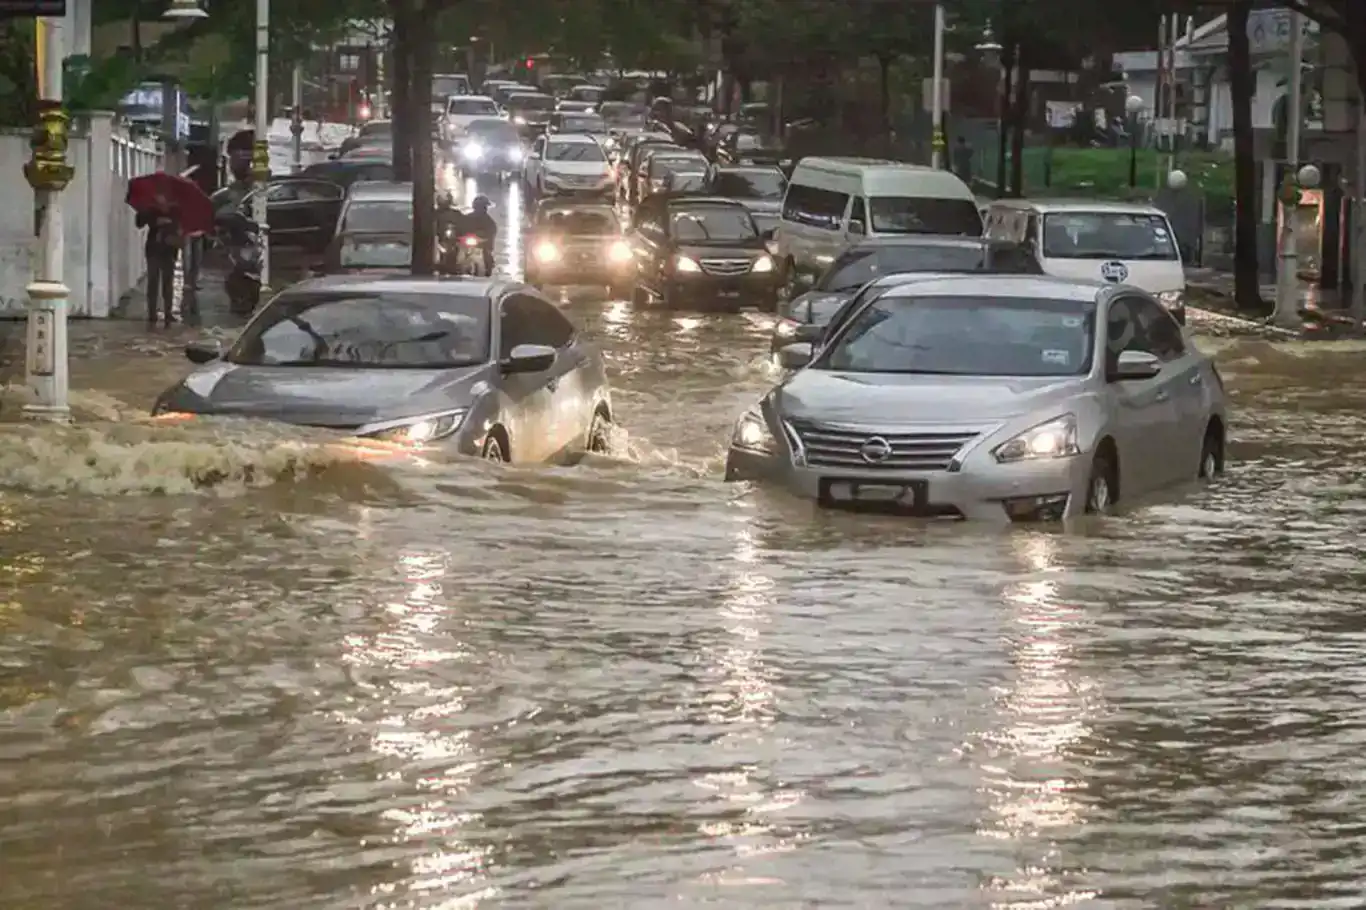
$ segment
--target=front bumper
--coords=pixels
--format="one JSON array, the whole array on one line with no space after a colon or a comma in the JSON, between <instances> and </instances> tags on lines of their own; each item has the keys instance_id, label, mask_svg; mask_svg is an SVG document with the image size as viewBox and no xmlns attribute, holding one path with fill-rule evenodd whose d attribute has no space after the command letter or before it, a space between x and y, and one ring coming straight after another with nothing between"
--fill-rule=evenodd
<instances>
[{"instance_id":1,"label":"front bumper","mask_svg":"<svg viewBox=\"0 0 1366 910\"><path fill-rule=\"evenodd\" d=\"M973 457L958 471L909 471L815 467L794 464L786 453L764 454L732 445L727 456L726 480L772 483L798 496L826 506L854 511L891 512L923 517L947 517L994 522L1054 520L1079 516L1084 512L1090 475L1091 452L1071 457L1004 464L985 464ZM832 500L830 485L851 482L872 485L919 487L921 497L914 508L887 507L880 503L846 503Z\"/></svg>"},{"instance_id":2,"label":"front bumper","mask_svg":"<svg viewBox=\"0 0 1366 910\"><path fill-rule=\"evenodd\" d=\"M565 256L559 259L550 261L528 261L525 270L528 282L555 285L600 284L628 284L635 279L635 267L632 261L617 263L611 262L604 255L599 254L589 257Z\"/></svg>"},{"instance_id":3,"label":"front bumper","mask_svg":"<svg viewBox=\"0 0 1366 910\"><path fill-rule=\"evenodd\" d=\"M543 194L548 197L557 197L595 199L611 199L615 194L615 186L609 181L589 186L576 185L546 180L543 184Z\"/></svg>"},{"instance_id":4,"label":"front bumper","mask_svg":"<svg viewBox=\"0 0 1366 910\"><path fill-rule=\"evenodd\" d=\"M719 276L695 273L674 276L669 279L664 290L671 300L694 304L708 303L724 306L733 306L745 303L757 303L767 306L776 306L780 285L776 272L750 273L733 276Z\"/></svg>"}]
</instances>

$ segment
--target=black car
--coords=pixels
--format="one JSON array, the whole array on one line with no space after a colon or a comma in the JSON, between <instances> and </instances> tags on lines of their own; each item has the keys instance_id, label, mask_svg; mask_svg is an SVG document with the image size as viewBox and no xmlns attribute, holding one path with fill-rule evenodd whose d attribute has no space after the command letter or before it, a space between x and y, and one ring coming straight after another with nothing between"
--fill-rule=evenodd
<instances>
[{"instance_id":1,"label":"black car","mask_svg":"<svg viewBox=\"0 0 1366 910\"><path fill-rule=\"evenodd\" d=\"M395 179L392 158L377 155L362 158L359 154L342 159L325 161L308 165L302 172L302 176L333 182L345 188L358 181L391 181Z\"/></svg>"},{"instance_id":2,"label":"black car","mask_svg":"<svg viewBox=\"0 0 1366 910\"><path fill-rule=\"evenodd\" d=\"M863 241L842 253L819 278L811 289L788 301L780 310L781 317L775 325L771 343L774 350L795 342L815 342L823 335L835 314L866 286L890 276L929 272L946 273L1044 274L1040 264L1028 248L1015 243L957 236L920 235L912 237L875 238Z\"/></svg>"},{"instance_id":3,"label":"black car","mask_svg":"<svg viewBox=\"0 0 1366 910\"><path fill-rule=\"evenodd\" d=\"M734 310L748 303L769 310L776 308L779 283L775 262L766 249L767 236L759 230L747 208L734 201L718 197L660 193L645 198L635 210L631 240L637 269L633 301L639 303L654 298L666 304L719 304Z\"/></svg>"},{"instance_id":4,"label":"black car","mask_svg":"<svg viewBox=\"0 0 1366 910\"><path fill-rule=\"evenodd\" d=\"M265 188L269 242L273 248L300 248L317 252L324 251L332 238L345 195L345 189L336 182L306 175L271 177ZM258 190L253 190L242 196L231 186L220 190L211 197L216 213L237 205L246 213L251 213Z\"/></svg>"},{"instance_id":5,"label":"black car","mask_svg":"<svg viewBox=\"0 0 1366 910\"><path fill-rule=\"evenodd\" d=\"M541 93L520 92L509 95L506 106L513 122L525 138L530 138L545 131L555 110L556 102L552 96Z\"/></svg>"},{"instance_id":6,"label":"black car","mask_svg":"<svg viewBox=\"0 0 1366 910\"><path fill-rule=\"evenodd\" d=\"M762 230L775 229L781 218L782 204L788 181L782 171L776 167L744 165L740 166L713 166L709 172L707 189L711 194L734 199L747 207Z\"/></svg>"},{"instance_id":7,"label":"black car","mask_svg":"<svg viewBox=\"0 0 1366 910\"><path fill-rule=\"evenodd\" d=\"M476 177L491 177L506 178L521 171L525 151L518 128L505 121L494 119L478 119L467 124L466 131L456 143L453 150L457 166L465 175Z\"/></svg>"},{"instance_id":8,"label":"black car","mask_svg":"<svg viewBox=\"0 0 1366 910\"><path fill-rule=\"evenodd\" d=\"M783 142L778 137L749 130L742 129L728 135L716 149L715 159L718 164L739 165L765 165L782 166L789 163Z\"/></svg>"},{"instance_id":9,"label":"black car","mask_svg":"<svg viewBox=\"0 0 1366 910\"><path fill-rule=\"evenodd\" d=\"M372 145L382 142L392 145L392 121L371 121L362 125L355 135L351 136L344 140L337 153L339 158L364 145Z\"/></svg>"},{"instance_id":10,"label":"black car","mask_svg":"<svg viewBox=\"0 0 1366 910\"><path fill-rule=\"evenodd\" d=\"M539 203L532 217L525 243L528 255L525 270L527 283L538 286L599 284L610 287L614 296L627 296L633 286L635 267L632 247L625 239L623 228L614 206L604 203L556 200L552 198Z\"/></svg>"}]
</instances>

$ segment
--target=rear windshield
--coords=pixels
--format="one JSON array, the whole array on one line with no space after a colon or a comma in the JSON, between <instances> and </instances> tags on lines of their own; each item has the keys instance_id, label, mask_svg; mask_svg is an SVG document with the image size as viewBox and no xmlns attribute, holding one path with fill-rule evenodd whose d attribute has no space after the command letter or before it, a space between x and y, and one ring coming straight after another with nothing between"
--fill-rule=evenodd
<instances>
[{"instance_id":1,"label":"rear windshield","mask_svg":"<svg viewBox=\"0 0 1366 910\"><path fill-rule=\"evenodd\" d=\"M716 174L712 186L712 191L718 195L733 198L747 198L777 200L783 197L788 182L780 171L721 171Z\"/></svg>"},{"instance_id":2,"label":"rear windshield","mask_svg":"<svg viewBox=\"0 0 1366 910\"><path fill-rule=\"evenodd\" d=\"M882 234L935 234L979 237L984 234L980 212L975 201L963 199L945 199L918 197L875 196L869 199L869 212L872 231Z\"/></svg>"},{"instance_id":3,"label":"rear windshield","mask_svg":"<svg viewBox=\"0 0 1366 910\"><path fill-rule=\"evenodd\" d=\"M552 97L544 95L512 95L508 101L508 107L520 110L533 111L553 111L556 103Z\"/></svg>"},{"instance_id":4,"label":"rear windshield","mask_svg":"<svg viewBox=\"0 0 1366 910\"><path fill-rule=\"evenodd\" d=\"M619 233L620 225L615 215L609 208L600 209L556 209L543 212L537 224L538 229L550 232L572 235L606 235Z\"/></svg>"},{"instance_id":5,"label":"rear windshield","mask_svg":"<svg viewBox=\"0 0 1366 910\"><path fill-rule=\"evenodd\" d=\"M378 201L358 201L351 204L346 210L343 227L347 232L376 233L394 233L411 235L413 226L413 210L411 201Z\"/></svg>"},{"instance_id":6,"label":"rear windshield","mask_svg":"<svg viewBox=\"0 0 1366 910\"><path fill-rule=\"evenodd\" d=\"M561 126L564 131L570 132L593 133L605 133L607 129L605 121L601 117L594 115L581 115L575 116L571 115L562 117Z\"/></svg>"},{"instance_id":7,"label":"rear windshield","mask_svg":"<svg viewBox=\"0 0 1366 910\"><path fill-rule=\"evenodd\" d=\"M499 113L497 104L490 99L476 99L467 97L455 96L449 99L447 105L447 113L455 115L476 115L495 116Z\"/></svg>"}]
</instances>

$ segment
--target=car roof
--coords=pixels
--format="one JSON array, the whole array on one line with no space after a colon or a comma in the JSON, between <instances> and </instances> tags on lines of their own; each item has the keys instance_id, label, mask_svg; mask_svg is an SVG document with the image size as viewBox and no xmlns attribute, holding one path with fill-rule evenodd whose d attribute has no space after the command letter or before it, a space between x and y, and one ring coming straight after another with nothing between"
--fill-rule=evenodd
<instances>
[{"instance_id":1,"label":"car roof","mask_svg":"<svg viewBox=\"0 0 1366 910\"><path fill-rule=\"evenodd\" d=\"M285 293L290 295L337 291L343 291L358 294L373 294L396 293L425 296L449 295L491 298L511 283L501 279L437 276L350 274L321 276L306 279L292 286Z\"/></svg>"},{"instance_id":2,"label":"car roof","mask_svg":"<svg viewBox=\"0 0 1366 910\"><path fill-rule=\"evenodd\" d=\"M472 94L458 95L449 95L447 100L459 99L466 100L483 101L496 103L492 97L480 94Z\"/></svg>"},{"instance_id":3,"label":"car roof","mask_svg":"<svg viewBox=\"0 0 1366 910\"><path fill-rule=\"evenodd\" d=\"M375 201L396 200L411 201L413 191L413 184L409 182L385 181L357 181L351 185L349 196L354 200L363 199Z\"/></svg>"},{"instance_id":4,"label":"car roof","mask_svg":"<svg viewBox=\"0 0 1366 910\"><path fill-rule=\"evenodd\" d=\"M913 234L909 235L872 237L860 241L850 249L860 250L903 247L973 248L978 249L987 246L1005 248L1019 246L1013 242L983 237L974 237L958 235Z\"/></svg>"},{"instance_id":5,"label":"car roof","mask_svg":"<svg viewBox=\"0 0 1366 910\"><path fill-rule=\"evenodd\" d=\"M599 145L598 140L586 133L556 133L548 137L548 143L581 144L588 144Z\"/></svg>"},{"instance_id":6,"label":"car roof","mask_svg":"<svg viewBox=\"0 0 1366 910\"><path fill-rule=\"evenodd\" d=\"M1099 212L1123 214L1166 215L1160 208L1140 203L1122 202L1082 199L1064 199L1036 199L996 200L989 203L989 207L1000 207L1024 210L1033 209L1043 214L1056 213L1094 213Z\"/></svg>"},{"instance_id":7,"label":"car roof","mask_svg":"<svg viewBox=\"0 0 1366 910\"><path fill-rule=\"evenodd\" d=\"M1058 278L1049 276L1007 275L984 273L960 274L920 273L894 276L906 279L894 284L883 297L921 296L954 297L982 296L984 292L994 296L1029 297L1090 303L1096 303L1117 286L1106 282Z\"/></svg>"}]
</instances>

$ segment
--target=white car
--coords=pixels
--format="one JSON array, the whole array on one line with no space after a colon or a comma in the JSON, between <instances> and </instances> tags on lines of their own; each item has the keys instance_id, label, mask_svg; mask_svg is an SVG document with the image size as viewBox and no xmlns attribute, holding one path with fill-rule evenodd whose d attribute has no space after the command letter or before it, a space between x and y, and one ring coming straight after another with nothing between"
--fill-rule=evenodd
<instances>
[{"instance_id":1,"label":"white car","mask_svg":"<svg viewBox=\"0 0 1366 910\"><path fill-rule=\"evenodd\" d=\"M611 166L603 146L593 136L569 133L542 136L537 139L525 161L523 169L523 180L531 198L554 196L609 197L615 192Z\"/></svg>"},{"instance_id":2,"label":"white car","mask_svg":"<svg viewBox=\"0 0 1366 910\"><path fill-rule=\"evenodd\" d=\"M475 95L453 95L447 99L446 108L442 125L443 138L448 142L452 142L463 136L472 121L481 119L506 118L505 112L491 97Z\"/></svg>"}]
</instances>

